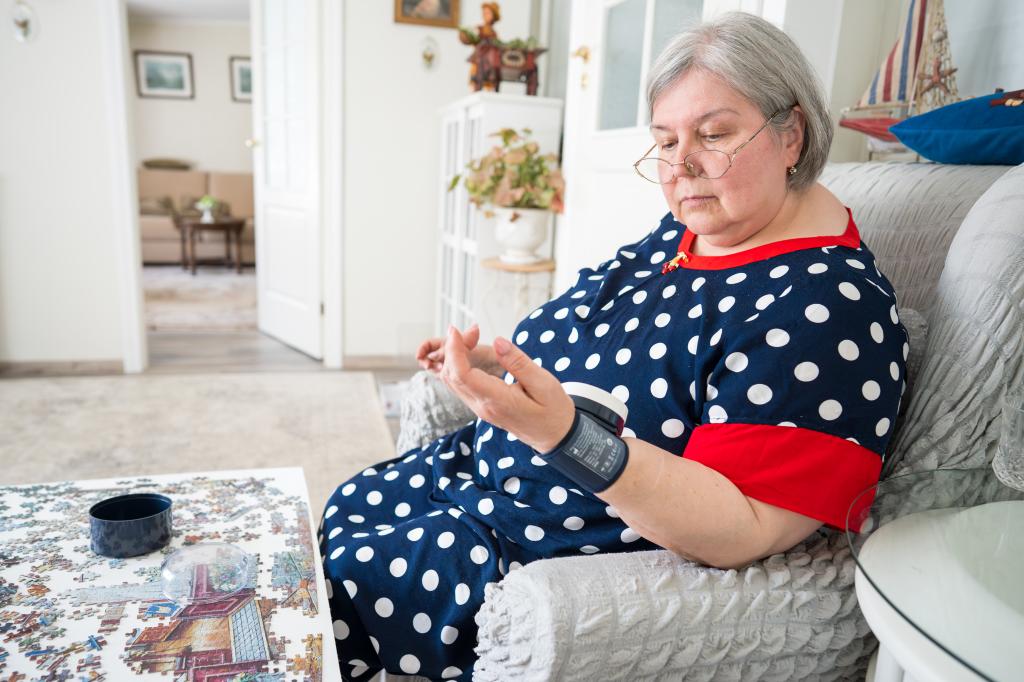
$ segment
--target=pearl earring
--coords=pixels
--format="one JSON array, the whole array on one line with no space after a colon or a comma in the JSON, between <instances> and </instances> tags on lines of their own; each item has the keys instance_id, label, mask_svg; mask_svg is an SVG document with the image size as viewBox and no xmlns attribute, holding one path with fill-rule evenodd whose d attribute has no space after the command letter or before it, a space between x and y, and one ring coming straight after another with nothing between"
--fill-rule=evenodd
<instances>
[{"instance_id":1,"label":"pearl earring","mask_svg":"<svg viewBox=\"0 0 1024 682\"><path fill-rule=\"evenodd\" d=\"M797 172L797 168L795 164L794 166L792 166L788 169L788 173L791 177L793 175Z\"/></svg>"}]
</instances>

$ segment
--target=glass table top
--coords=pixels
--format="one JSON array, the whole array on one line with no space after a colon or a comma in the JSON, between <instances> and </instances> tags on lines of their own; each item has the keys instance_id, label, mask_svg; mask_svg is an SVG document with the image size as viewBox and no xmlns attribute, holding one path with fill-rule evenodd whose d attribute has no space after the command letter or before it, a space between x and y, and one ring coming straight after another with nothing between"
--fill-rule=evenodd
<instances>
[{"instance_id":1,"label":"glass table top","mask_svg":"<svg viewBox=\"0 0 1024 682\"><path fill-rule=\"evenodd\" d=\"M998 681L1016 679L1024 667L1024 493L1003 485L989 468L929 471L891 477L861 494L875 496L872 505L861 513L861 519L848 518L848 528L860 528L860 532L847 531L847 538L860 571L886 602L922 634L983 678Z\"/></svg>"}]
</instances>

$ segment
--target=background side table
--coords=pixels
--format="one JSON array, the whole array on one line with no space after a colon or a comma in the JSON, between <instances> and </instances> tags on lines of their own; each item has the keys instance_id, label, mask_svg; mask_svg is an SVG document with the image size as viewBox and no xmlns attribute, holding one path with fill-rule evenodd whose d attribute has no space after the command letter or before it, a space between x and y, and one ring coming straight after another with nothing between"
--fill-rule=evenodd
<instances>
[{"instance_id":1,"label":"background side table","mask_svg":"<svg viewBox=\"0 0 1024 682\"><path fill-rule=\"evenodd\" d=\"M241 250L242 233L245 226L245 219L228 217L219 218L211 222L204 222L198 219L184 218L179 221L179 227L182 231L182 247L183 265L191 270L191 274L196 275L197 260L195 243L197 234L203 231L219 231L224 233L225 247L225 256L222 263L226 266L233 264L240 275L242 271ZM234 258L232 261L231 252L232 237L236 245Z\"/></svg>"},{"instance_id":2,"label":"background side table","mask_svg":"<svg viewBox=\"0 0 1024 682\"><path fill-rule=\"evenodd\" d=\"M510 336L518 322L536 307L550 299L555 261L548 259L529 264L508 264L497 258L487 258L480 263L488 274L488 284L485 288L475 315L481 327L481 341L489 343L495 335Z\"/></svg>"}]
</instances>

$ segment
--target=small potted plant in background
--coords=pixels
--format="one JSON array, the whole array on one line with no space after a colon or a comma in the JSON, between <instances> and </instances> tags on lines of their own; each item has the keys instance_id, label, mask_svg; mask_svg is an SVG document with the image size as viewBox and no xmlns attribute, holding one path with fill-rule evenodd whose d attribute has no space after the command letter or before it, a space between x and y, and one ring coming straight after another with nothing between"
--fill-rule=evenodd
<instances>
[{"instance_id":1,"label":"small potted plant in background","mask_svg":"<svg viewBox=\"0 0 1024 682\"><path fill-rule=\"evenodd\" d=\"M558 157L554 154L541 154L537 143L528 138L533 133L528 128L518 131L506 128L490 134L501 139L501 146L495 145L488 154L468 163L464 183L470 201L479 208L483 208L487 217L496 216L495 237L504 250L498 257L505 263L528 264L542 260L534 251L545 240L552 213L561 213L563 209L564 180L558 167ZM463 176L456 174L448 187L453 191Z\"/></svg>"},{"instance_id":2,"label":"small potted plant in background","mask_svg":"<svg viewBox=\"0 0 1024 682\"><path fill-rule=\"evenodd\" d=\"M208 194L202 197L195 203L195 207L203 212L199 221L206 223L211 223L215 222L214 210L218 207L220 201Z\"/></svg>"}]
</instances>

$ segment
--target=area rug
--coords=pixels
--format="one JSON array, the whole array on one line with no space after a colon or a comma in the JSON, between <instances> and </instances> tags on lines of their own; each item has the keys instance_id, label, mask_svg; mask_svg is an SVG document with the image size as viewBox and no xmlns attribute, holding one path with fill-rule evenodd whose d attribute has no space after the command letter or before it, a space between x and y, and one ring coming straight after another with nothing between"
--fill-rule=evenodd
<instances>
[{"instance_id":1,"label":"area rug","mask_svg":"<svg viewBox=\"0 0 1024 682\"><path fill-rule=\"evenodd\" d=\"M310 501L316 515L339 483L377 462L394 457L394 445L382 412L372 374L363 372L320 372L312 373L185 375L152 375L17 379L0 381L0 485L84 479L266 467L302 466L310 489Z\"/></svg>"},{"instance_id":2,"label":"area rug","mask_svg":"<svg viewBox=\"0 0 1024 682\"><path fill-rule=\"evenodd\" d=\"M229 268L200 267L195 276L177 266L157 267L143 267L143 280L147 329L151 331L232 331L253 330L257 329L257 290L256 275L250 270L240 274Z\"/></svg>"}]
</instances>

